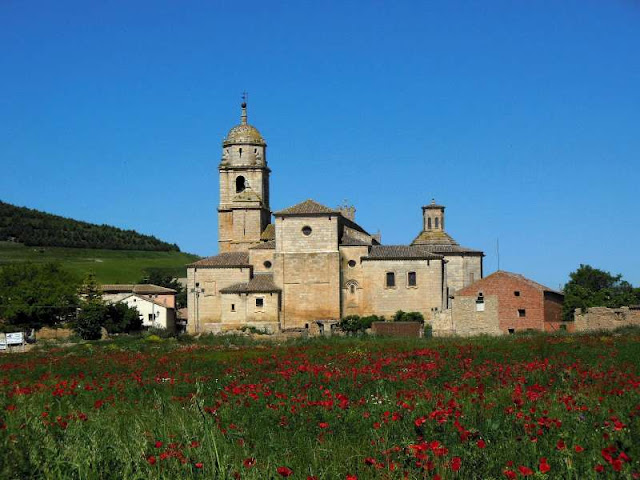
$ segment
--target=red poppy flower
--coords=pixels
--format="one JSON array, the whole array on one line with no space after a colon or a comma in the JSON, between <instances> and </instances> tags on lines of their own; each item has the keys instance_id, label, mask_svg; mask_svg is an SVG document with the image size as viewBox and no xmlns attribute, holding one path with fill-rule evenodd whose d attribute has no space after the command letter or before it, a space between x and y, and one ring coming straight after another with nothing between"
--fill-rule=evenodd
<instances>
[{"instance_id":1,"label":"red poppy flower","mask_svg":"<svg viewBox=\"0 0 640 480\"><path fill-rule=\"evenodd\" d=\"M318 422L318 427L322 429L325 429L329 427L329 423L325 422L320 422L319 424Z\"/></svg>"},{"instance_id":2,"label":"red poppy flower","mask_svg":"<svg viewBox=\"0 0 640 480\"><path fill-rule=\"evenodd\" d=\"M566 448L566 445L564 441L562 440L558 440L556 447L558 450L562 450Z\"/></svg>"},{"instance_id":3,"label":"red poppy flower","mask_svg":"<svg viewBox=\"0 0 640 480\"><path fill-rule=\"evenodd\" d=\"M503 473L508 479L513 480L517 479L517 475L514 471L510 470L505 470Z\"/></svg>"},{"instance_id":4,"label":"red poppy flower","mask_svg":"<svg viewBox=\"0 0 640 480\"><path fill-rule=\"evenodd\" d=\"M451 462L451 468L452 470L457 472L461 467L461 458L459 457L453 457L452 461Z\"/></svg>"},{"instance_id":5,"label":"red poppy flower","mask_svg":"<svg viewBox=\"0 0 640 480\"><path fill-rule=\"evenodd\" d=\"M486 447L486 442L483 440L481 439L477 441L477 444L478 448L483 449Z\"/></svg>"},{"instance_id":6,"label":"red poppy flower","mask_svg":"<svg viewBox=\"0 0 640 480\"><path fill-rule=\"evenodd\" d=\"M282 466L277 468L277 473L283 477L288 477L292 475L293 474L293 470L285 466Z\"/></svg>"},{"instance_id":7,"label":"red poppy flower","mask_svg":"<svg viewBox=\"0 0 640 480\"><path fill-rule=\"evenodd\" d=\"M575 452L580 453L584 451L584 448L582 446L578 445L577 444L574 448Z\"/></svg>"},{"instance_id":8,"label":"red poppy flower","mask_svg":"<svg viewBox=\"0 0 640 480\"><path fill-rule=\"evenodd\" d=\"M546 458L540 459L539 470L542 473L547 473L550 469L550 467L546 461ZM543 461L544 459L544 463Z\"/></svg>"},{"instance_id":9,"label":"red poppy flower","mask_svg":"<svg viewBox=\"0 0 640 480\"><path fill-rule=\"evenodd\" d=\"M520 472L523 476L528 476L533 474L534 473L533 470L525 466L519 466L518 468Z\"/></svg>"},{"instance_id":10,"label":"red poppy flower","mask_svg":"<svg viewBox=\"0 0 640 480\"><path fill-rule=\"evenodd\" d=\"M156 462L156 458L154 456L150 456L147 458L147 462L151 465L154 465Z\"/></svg>"},{"instance_id":11,"label":"red poppy flower","mask_svg":"<svg viewBox=\"0 0 640 480\"><path fill-rule=\"evenodd\" d=\"M600 464L596 465L595 464L594 470L598 473L602 473L604 470L604 466Z\"/></svg>"},{"instance_id":12,"label":"red poppy flower","mask_svg":"<svg viewBox=\"0 0 640 480\"><path fill-rule=\"evenodd\" d=\"M156 441L155 446L157 448L161 448L163 446L163 442L161 441Z\"/></svg>"},{"instance_id":13,"label":"red poppy flower","mask_svg":"<svg viewBox=\"0 0 640 480\"><path fill-rule=\"evenodd\" d=\"M345 480L358 480L357 476L355 475L353 475L347 474Z\"/></svg>"},{"instance_id":14,"label":"red poppy flower","mask_svg":"<svg viewBox=\"0 0 640 480\"><path fill-rule=\"evenodd\" d=\"M250 468L255 465L256 461L256 459L250 457L243 460L243 464L245 468Z\"/></svg>"},{"instance_id":15,"label":"red poppy flower","mask_svg":"<svg viewBox=\"0 0 640 480\"><path fill-rule=\"evenodd\" d=\"M197 463L195 463L195 467L198 469L202 469L203 467L203 463L199 462Z\"/></svg>"}]
</instances>

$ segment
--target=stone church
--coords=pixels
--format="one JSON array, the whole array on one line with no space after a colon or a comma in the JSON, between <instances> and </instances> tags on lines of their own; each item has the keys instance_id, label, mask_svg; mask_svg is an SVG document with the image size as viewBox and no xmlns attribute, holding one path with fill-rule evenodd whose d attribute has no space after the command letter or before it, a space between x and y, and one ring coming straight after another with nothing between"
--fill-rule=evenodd
<instances>
[{"instance_id":1,"label":"stone church","mask_svg":"<svg viewBox=\"0 0 640 480\"><path fill-rule=\"evenodd\" d=\"M422 229L410 245L382 245L379 235L373 235L357 223L353 207L329 208L310 199L275 212L271 212L266 143L260 132L247 122L247 105L243 102L240 124L232 128L223 142L222 157L219 167L218 245L220 253L188 265L187 287L188 295L188 333L218 332L253 327L272 332L305 329L317 333L347 315L383 315L389 318L398 310L421 312L429 323L437 313L449 308L449 298L456 291L483 277L483 252L460 246L445 230L445 207L434 202L422 207Z\"/></svg>"}]
</instances>

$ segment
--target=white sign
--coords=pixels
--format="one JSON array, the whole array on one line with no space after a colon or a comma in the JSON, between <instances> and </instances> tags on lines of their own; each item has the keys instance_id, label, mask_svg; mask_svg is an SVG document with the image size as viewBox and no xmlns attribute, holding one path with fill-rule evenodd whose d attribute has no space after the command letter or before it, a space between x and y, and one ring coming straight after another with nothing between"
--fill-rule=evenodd
<instances>
[{"instance_id":1,"label":"white sign","mask_svg":"<svg viewBox=\"0 0 640 480\"><path fill-rule=\"evenodd\" d=\"M23 332L17 332L15 333L7 333L6 336L6 343L9 345L20 345L24 343L24 337Z\"/></svg>"}]
</instances>

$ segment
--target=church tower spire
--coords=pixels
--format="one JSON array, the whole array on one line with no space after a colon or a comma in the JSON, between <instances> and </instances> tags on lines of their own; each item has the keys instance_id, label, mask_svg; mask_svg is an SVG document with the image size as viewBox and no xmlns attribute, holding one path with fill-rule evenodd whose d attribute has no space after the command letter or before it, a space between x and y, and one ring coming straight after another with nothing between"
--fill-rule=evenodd
<instances>
[{"instance_id":1,"label":"church tower spire","mask_svg":"<svg viewBox=\"0 0 640 480\"><path fill-rule=\"evenodd\" d=\"M244 94L241 106L241 122L230 130L223 142L222 160L219 166L220 200L218 209L219 229L219 252L245 251L250 247L259 243L261 234L270 222L271 216L269 204L269 170L266 160L266 143L258 130L248 123L247 112L246 94Z\"/></svg>"}]
</instances>

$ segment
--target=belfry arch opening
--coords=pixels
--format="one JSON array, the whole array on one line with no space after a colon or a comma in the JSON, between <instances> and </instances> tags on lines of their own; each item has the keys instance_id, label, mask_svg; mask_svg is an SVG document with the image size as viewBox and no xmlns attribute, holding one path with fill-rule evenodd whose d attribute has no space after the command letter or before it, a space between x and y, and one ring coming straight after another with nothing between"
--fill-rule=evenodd
<instances>
[{"instance_id":1,"label":"belfry arch opening","mask_svg":"<svg viewBox=\"0 0 640 480\"><path fill-rule=\"evenodd\" d=\"M238 176L236 179L236 193L240 193L244 191L246 188L246 181L244 176Z\"/></svg>"}]
</instances>

